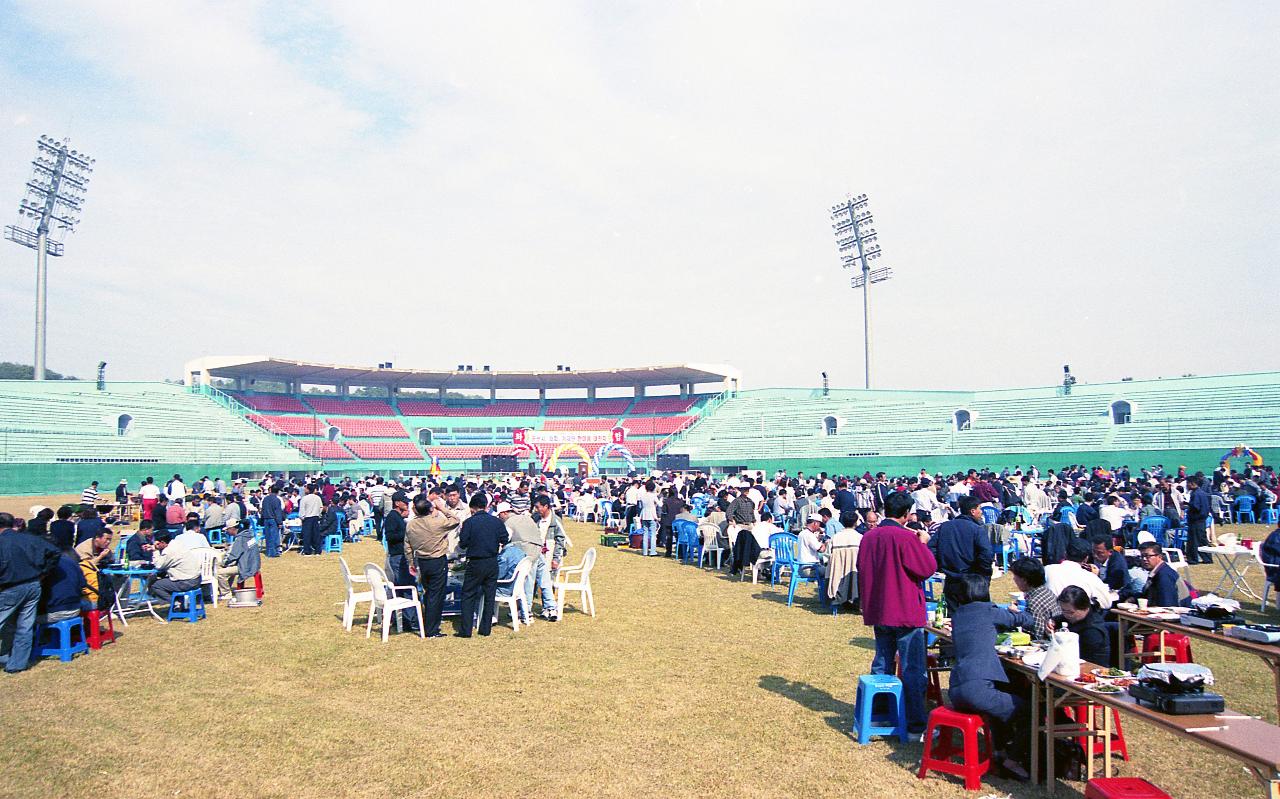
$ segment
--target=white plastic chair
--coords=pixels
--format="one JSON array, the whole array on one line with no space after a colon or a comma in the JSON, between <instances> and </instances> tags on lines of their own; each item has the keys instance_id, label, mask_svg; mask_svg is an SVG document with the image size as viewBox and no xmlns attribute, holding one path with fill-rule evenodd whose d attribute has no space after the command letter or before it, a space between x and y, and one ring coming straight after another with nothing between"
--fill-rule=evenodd
<instances>
[{"instance_id":1,"label":"white plastic chair","mask_svg":"<svg viewBox=\"0 0 1280 799\"><path fill-rule=\"evenodd\" d=\"M1272 588L1272 584L1269 580L1268 572L1272 570L1280 570L1280 565L1267 564L1262 559L1261 553L1262 543L1255 540L1253 550L1256 561L1262 569L1263 573L1263 590L1261 596L1261 601L1260 610L1264 613L1267 609L1267 603L1269 594ZM1277 590L1276 603L1277 610L1280 610L1280 590Z\"/></svg>"},{"instance_id":2,"label":"white plastic chair","mask_svg":"<svg viewBox=\"0 0 1280 799\"><path fill-rule=\"evenodd\" d=\"M709 564L711 557L711 553L715 554L716 569L721 569L722 553L727 550L719 545L719 525L704 524L698 526L697 533L703 542L700 549L699 568L703 567L704 560Z\"/></svg>"},{"instance_id":3,"label":"white plastic chair","mask_svg":"<svg viewBox=\"0 0 1280 799\"><path fill-rule=\"evenodd\" d=\"M220 554L217 550L209 549L201 549L197 552L201 558L200 573L201 586L210 586L212 601L210 606L216 609L219 597L219 590L216 572Z\"/></svg>"},{"instance_id":4,"label":"white plastic chair","mask_svg":"<svg viewBox=\"0 0 1280 799\"><path fill-rule=\"evenodd\" d=\"M398 588L413 588L409 586L398 587L390 584L380 566L367 562L364 568L366 579L370 587L371 606L366 629L366 638L370 637L375 615L380 611L382 615L382 642L387 643L392 616L397 611L413 609L417 612L419 636L425 638L422 606L417 598L395 597L392 592Z\"/></svg>"},{"instance_id":5,"label":"white plastic chair","mask_svg":"<svg viewBox=\"0 0 1280 799\"><path fill-rule=\"evenodd\" d=\"M497 595L494 613L494 623L498 621L502 607L506 606L511 617L513 630L518 631L520 627L520 617L519 608L526 603L525 585L533 567L534 558L526 556L517 566L512 577L507 580L498 580L496 585L500 588L507 586L511 586L511 596ZM526 624L532 624L532 617L531 608L526 607L524 615L530 620Z\"/></svg>"},{"instance_id":6,"label":"white plastic chair","mask_svg":"<svg viewBox=\"0 0 1280 799\"><path fill-rule=\"evenodd\" d=\"M355 592L355 583L368 584L367 578L363 575L353 575L350 570L344 558L339 556L340 568L344 583L346 594L344 602L343 619L344 630L349 632L352 628L354 615L357 605L362 602L372 602L373 597L370 591Z\"/></svg>"},{"instance_id":7,"label":"white plastic chair","mask_svg":"<svg viewBox=\"0 0 1280 799\"><path fill-rule=\"evenodd\" d=\"M1167 547L1162 549L1166 563L1177 572L1181 572L1187 565L1182 551L1176 548L1169 548Z\"/></svg>"},{"instance_id":8,"label":"white plastic chair","mask_svg":"<svg viewBox=\"0 0 1280 799\"><path fill-rule=\"evenodd\" d=\"M592 590L590 582L590 575L596 560L596 552L594 547L588 549L579 565L568 567L562 566L557 575L555 586L557 594L557 606L561 615L565 613L565 595L567 591L579 591L583 611L589 612L592 617L596 615ZM576 578L570 581L569 577Z\"/></svg>"}]
</instances>

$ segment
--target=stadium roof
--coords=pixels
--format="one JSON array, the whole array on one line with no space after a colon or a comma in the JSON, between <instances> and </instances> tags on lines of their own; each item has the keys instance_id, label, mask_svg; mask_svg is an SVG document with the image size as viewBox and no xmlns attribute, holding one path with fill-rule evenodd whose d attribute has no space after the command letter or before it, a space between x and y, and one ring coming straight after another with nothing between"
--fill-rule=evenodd
<instances>
[{"instance_id":1,"label":"stadium roof","mask_svg":"<svg viewBox=\"0 0 1280 799\"><path fill-rule=\"evenodd\" d=\"M576 369L569 371L480 371L434 370L345 366L281 359L265 356L209 356L188 362L185 369L189 384L197 377L273 381L328 385L369 385L405 388L460 390L631 388L657 386L716 383L726 385L740 381L740 371L724 365L690 364L611 369Z\"/></svg>"}]
</instances>

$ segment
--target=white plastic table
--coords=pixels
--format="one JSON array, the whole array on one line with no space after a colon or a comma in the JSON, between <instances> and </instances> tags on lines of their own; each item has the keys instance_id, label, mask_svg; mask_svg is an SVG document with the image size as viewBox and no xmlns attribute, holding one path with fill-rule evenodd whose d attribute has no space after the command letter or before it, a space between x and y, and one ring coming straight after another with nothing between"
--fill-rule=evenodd
<instances>
[{"instance_id":1,"label":"white plastic table","mask_svg":"<svg viewBox=\"0 0 1280 799\"><path fill-rule=\"evenodd\" d=\"M1231 599L1237 590L1260 602L1260 597L1250 588L1245 578L1251 566L1255 561L1253 550L1239 545L1231 546L1206 546L1198 548L1200 552L1210 554L1223 567L1224 574L1213 592ZM1226 595L1222 594L1223 588L1229 585ZM1242 568L1240 564L1241 558L1246 558Z\"/></svg>"}]
</instances>

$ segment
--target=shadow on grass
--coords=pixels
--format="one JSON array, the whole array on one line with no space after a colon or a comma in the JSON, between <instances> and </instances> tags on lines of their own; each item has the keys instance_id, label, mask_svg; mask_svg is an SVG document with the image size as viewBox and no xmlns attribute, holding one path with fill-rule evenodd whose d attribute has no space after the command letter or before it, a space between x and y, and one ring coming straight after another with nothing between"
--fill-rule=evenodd
<instances>
[{"instance_id":1,"label":"shadow on grass","mask_svg":"<svg viewBox=\"0 0 1280 799\"><path fill-rule=\"evenodd\" d=\"M852 738L851 730L854 710L853 704L838 699L827 692L804 682L791 680L777 675L767 675L759 677L759 687L791 700L807 709L824 715L824 720L828 726L846 736Z\"/></svg>"}]
</instances>

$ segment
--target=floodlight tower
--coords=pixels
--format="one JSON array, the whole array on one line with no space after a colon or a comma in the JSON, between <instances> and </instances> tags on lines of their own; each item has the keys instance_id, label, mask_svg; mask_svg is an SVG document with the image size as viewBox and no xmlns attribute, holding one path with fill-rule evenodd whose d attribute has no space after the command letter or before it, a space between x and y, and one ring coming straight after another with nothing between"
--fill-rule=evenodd
<instances>
[{"instance_id":1,"label":"floodlight tower","mask_svg":"<svg viewBox=\"0 0 1280 799\"><path fill-rule=\"evenodd\" d=\"M868 263L879 258L881 251L874 228L870 227L874 218L868 208L869 203L866 193L854 197L848 197L842 202L832 206L830 214L843 268L860 267L861 274L851 277L851 288L863 290L864 322L864 350L865 388L870 389L871 359L869 308L869 284L884 282L892 277L892 270L887 267L872 270Z\"/></svg>"},{"instance_id":2,"label":"floodlight tower","mask_svg":"<svg viewBox=\"0 0 1280 799\"><path fill-rule=\"evenodd\" d=\"M18 224L5 227L5 238L23 246L36 250L36 286L34 380L45 380L46 367L47 309L47 255L61 256L63 252L62 238L77 225L95 160L69 147L69 138L60 142L43 134L37 141L38 153L32 164L32 176L26 184L26 193L20 204Z\"/></svg>"}]
</instances>

